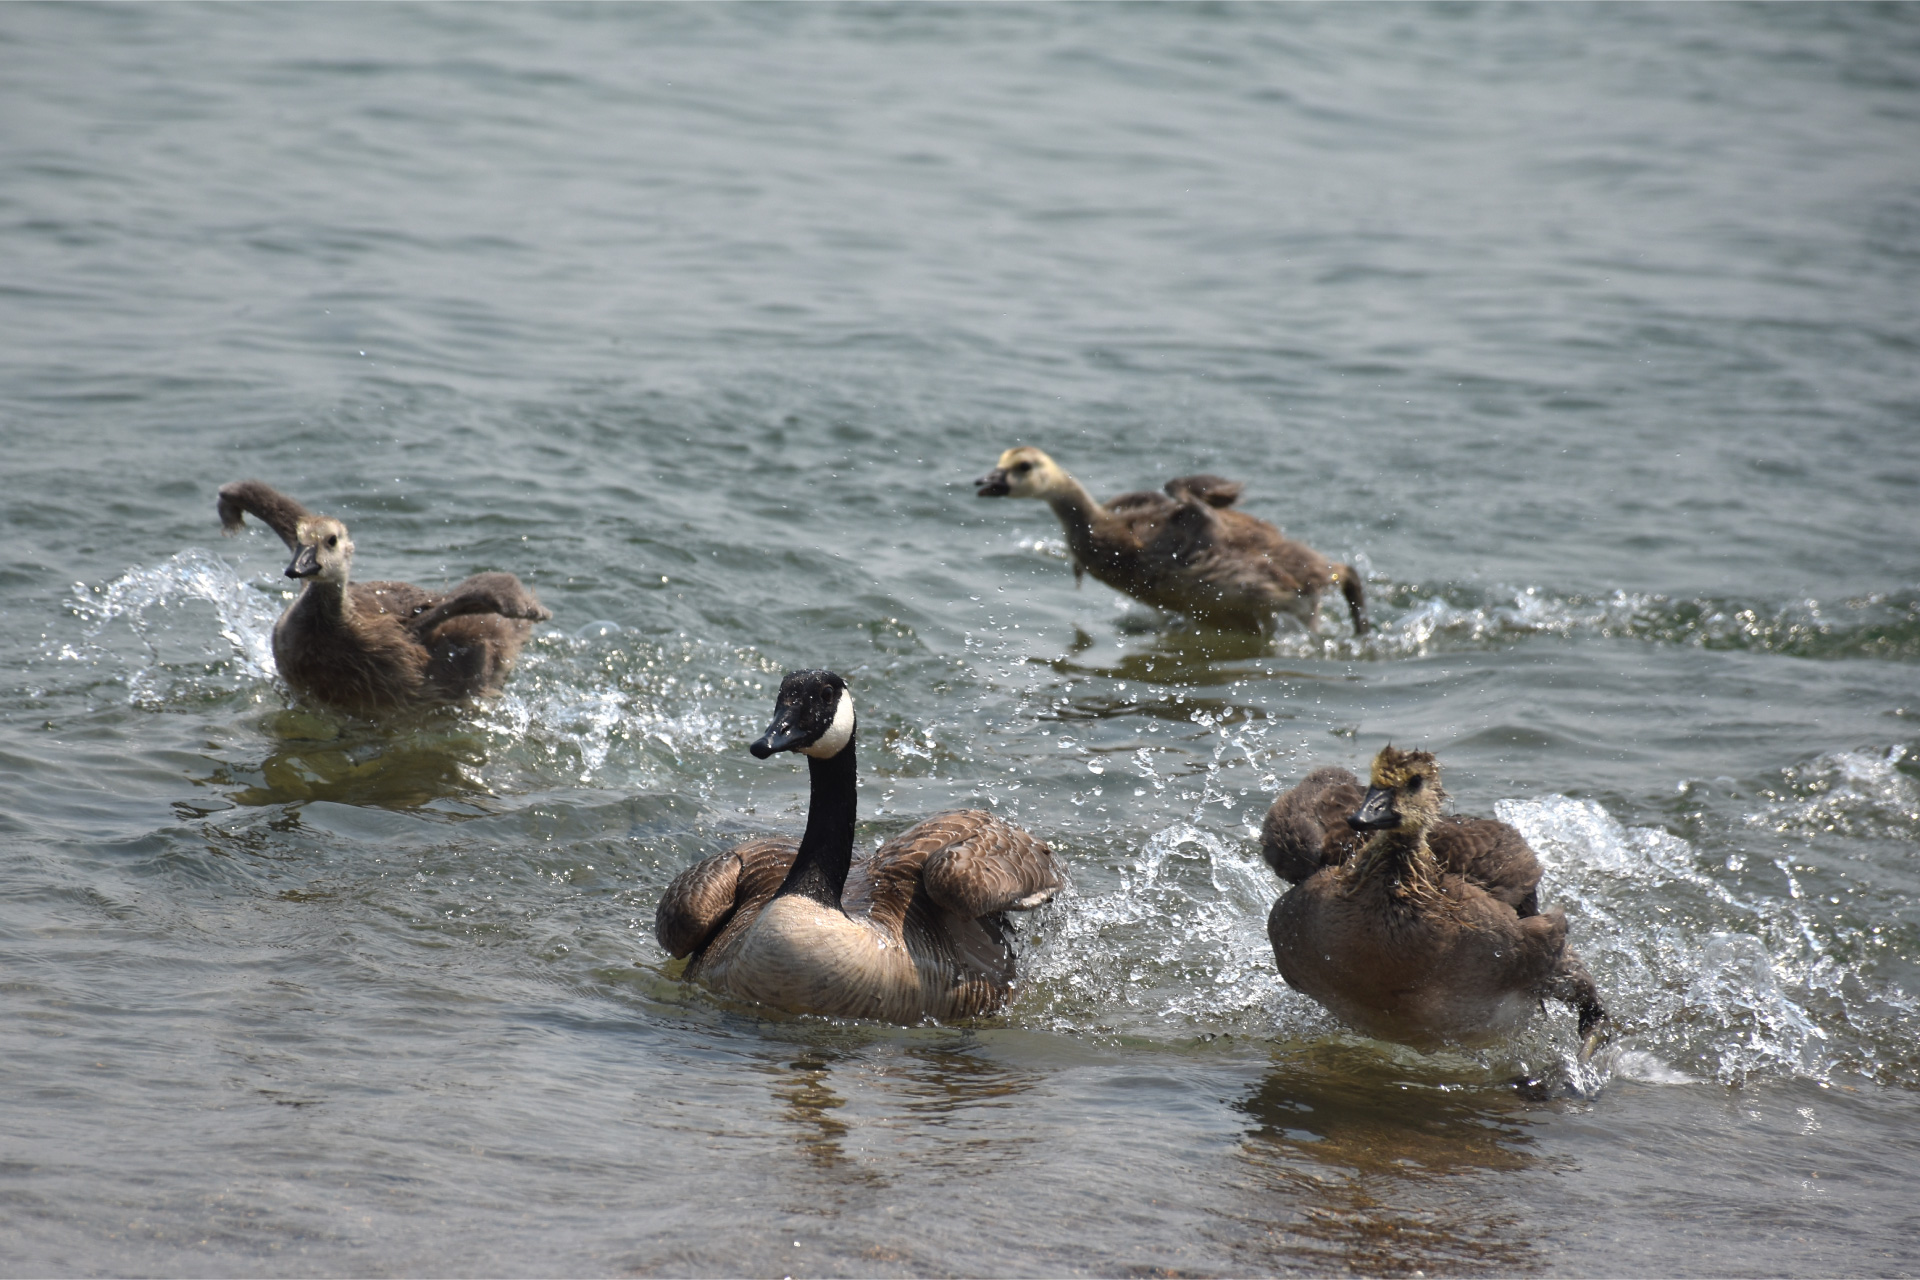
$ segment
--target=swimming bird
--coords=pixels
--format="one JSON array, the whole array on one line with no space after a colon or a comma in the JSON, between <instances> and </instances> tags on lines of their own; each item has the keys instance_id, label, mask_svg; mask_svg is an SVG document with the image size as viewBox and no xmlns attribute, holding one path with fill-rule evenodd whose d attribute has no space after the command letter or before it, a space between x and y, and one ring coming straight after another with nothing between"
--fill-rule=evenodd
<instances>
[{"instance_id":1,"label":"swimming bird","mask_svg":"<svg viewBox=\"0 0 1920 1280\"><path fill-rule=\"evenodd\" d=\"M1008 998L1016 972L1005 912L1035 909L1050 900L1063 882L1047 844L986 811L947 812L925 820L856 860L853 855L856 794L855 710L846 682L830 670L791 672L781 684L771 725L749 750L761 760L783 750L808 756L811 792L807 824L799 844L782 837L753 840L694 864L670 883L656 910L656 937L671 956L692 958L683 975L725 995L788 1011L906 1023L990 1014Z\"/></svg>"},{"instance_id":2,"label":"swimming bird","mask_svg":"<svg viewBox=\"0 0 1920 1280\"><path fill-rule=\"evenodd\" d=\"M1445 795L1433 755L1386 746L1373 760L1370 785L1345 820L1366 842L1342 854L1340 841L1326 838L1324 816L1356 798L1358 781L1322 769L1273 807L1267 827L1282 833L1268 859L1284 877L1300 879L1274 906L1267 925L1282 979L1367 1035L1429 1048L1441 1043L1482 1044L1521 1025L1550 996L1576 1009L1583 1059L1593 1051L1607 1016L1589 972L1566 943L1568 925L1563 909L1538 910L1539 860L1512 826L1488 819L1442 820L1439 811ZM1310 870L1314 823L1322 824L1321 866Z\"/></svg>"},{"instance_id":3,"label":"swimming bird","mask_svg":"<svg viewBox=\"0 0 1920 1280\"><path fill-rule=\"evenodd\" d=\"M1167 482L1162 493L1143 491L1123 494L1102 505L1042 450L1022 445L1005 451L989 474L977 481L977 496L1027 498L1047 501L1063 525L1077 583L1084 573L1147 604L1226 629L1271 631L1277 614L1287 612L1314 634L1320 631L1320 595L1337 584L1348 605L1356 635L1368 633L1363 583L1355 570L1281 534L1274 526L1234 508L1243 485L1211 474L1180 477Z\"/></svg>"},{"instance_id":4,"label":"swimming bird","mask_svg":"<svg viewBox=\"0 0 1920 1280\"><path fill-rule=\"evenodd\" d=\"M217 507L225 534L236 533L249 513L272 529L294 554L285 574L304 585L273 627L273 651L280 674L300 697L352 714L367 715L497 693L534 623L553 616L512 573L496 572L473 575L444 593L400 582L349 583L355 547L343 522L316 514L262 482L251 479L222 486Z\"/></svg>"}]
</instances>

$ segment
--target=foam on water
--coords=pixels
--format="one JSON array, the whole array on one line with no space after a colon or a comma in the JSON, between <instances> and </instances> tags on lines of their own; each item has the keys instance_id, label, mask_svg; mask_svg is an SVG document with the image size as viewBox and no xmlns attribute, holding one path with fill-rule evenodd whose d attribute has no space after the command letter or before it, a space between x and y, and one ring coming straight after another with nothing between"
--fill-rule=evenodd
<instances>
[{"instance_id":1,"label":"foam on water","mask_svg":"<svg viewBox=\"0 0 1920 1280\"><path fill-rule=\"evenodd\" d=\"M680 635L662 641L630 632L581 637L549 632L529 644L502 696L476 705L473 713L489 731L532 752L574 782L643 786L666 779L705 781L704 759L740 743L779 674L763 657L745 650L721 649Z\"/></svg>"},{"instance_id":2,"label":"foam on water","mask_svg":"<svg viewBox=\"0 0 1920 1280\"><path fill-rule=\"evenodd\" d=\"M1786 884L1785 894L1726 883L1690 842L1657 829L1624 826L1595 801L1553 796L1498 802L1495 814L1520 830L1547 866L1542 900L1567 906L1573 942L1584 953L1614 1011L1628 1048L1652 1053L1679 1069L1735 1085L1752 1076L1795 1076L1824 1082L1842 1068L1880 1074L1879 1045L1899 1042L1899 1024L1920 1011L1904 991L1866 984L1853 961L1865 941L1860 927L1801 894L1791 866L1775 864Z\"/></svg>"},{"instance_id":3,"label":"foam on water","mask_svg":"<svg viewBox=\"0 0 1920 1280\"><path fill-rule=\"evenodd\" d=\"M1915 779L1912 749L1906 744L1897 744L1882 751L1857 750L1825 753L1808 762L1785 770L1781 787L1763 793L1769 802L1763 809L1747 816L1748 825L1781 833L1802 832L1871 837L1920 838L1920 779Z\"/></svg>"},{"instance_id":4,"label":"foam on water","mask_svg":"<svg viewBox=\"0 0 1920 1280\"><path fill-rule=\"evenodd\" d=\"M1282 1025L1282 1010L1292 1010L1300 1027L1319 1021L1278 979L1264 923L1278 883L1256 853L1234 841L1190 823L1177 823L1158 832L1117 863L1118 886L1089 894L1070 884L1036 928L1023 958L1025 988L1015 1016L1056 1030L1093 1031L1163 1038L1215 1033L1272 1034Z\"/></svg>"},{"instance_id":5,"label":"foam on water","mask_svg":"<svg viewBox=\"0 0 1920 1280\"><path fill-rule=\"evenodd\" d=\"M1495 647L1530 637L1591 637L1623 638L1715 650L1746 650L1815 658L1920 659L1920 590L1907 589L1838 600L1751 601L1711 597L1681 597L1619 589L1603 595L1559 594L1540 586L1479 588L1460 584L1397 584L1373 574L1364 552L1349 556L1368 583L1369 609L1376 630L1363 640L1346 633L1337 596L1322 597L1327 633L1316 637L1284 621L1274 642L1277 651L1295 657L1370 658L1419 656L1432 652ZM1064 541L1037 536L1017 541L1018 550L1052 560L1068 559ZM1136 609L1123 629L1142 630Z\"/></svg>"}]
</instances>

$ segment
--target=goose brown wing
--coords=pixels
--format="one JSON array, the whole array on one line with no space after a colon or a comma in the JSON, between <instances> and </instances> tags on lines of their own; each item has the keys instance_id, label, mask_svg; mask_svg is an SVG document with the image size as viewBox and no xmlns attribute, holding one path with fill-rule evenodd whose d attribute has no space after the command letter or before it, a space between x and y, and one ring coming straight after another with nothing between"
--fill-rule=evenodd
<instances>
[{"instance_id":1,"label":"goose brown wing","mask_svg":"<svg viewBox=\"0 0 1920 1280\"><path fill-rule=\"evenodd\" d=\"M1360 809L1366 790L1352 772L1338 767L1322 767L1276 799L1264 819L1262 834L1262 857L1288 884L1298 884L1325 866L1341 865L1365 839L1348 824L1347 818Z\"/></svg>"},{"instance_id":2,"label":"goose brown wing","mask_svg":"<svg viewBox=\"0 0 1920 1280\"><path fill-rule=\"evenodd\" d=\"M1543 871L1537 858L1518 831L1510 825L1494 819L1450 816L1435 823L1428 833L1429 846L1445 869L1482 888L1490 895L1510 905L1522 919L1539 913L1537 887Z\"/></svg>"},{"instance_id":3,"label":"goose brown wing","mask_svg":"<svg viewBox=\"0 0 1920 1280\"><path fill-rule=\"evenodd\" d=\"M301 504L257 479L228 483L218 491L217 510L224 532L229 535L238 532L244 523L244 514L252 514L273 530L292 552L298 549L297 522L313 514Z\"/></svg>"},{"instance_id":4,"label":"goose brown wing","mask_svg":"<svg viewBox=\"0 0 1920 1280\"><path fill-rule=\"evenodd\" d=\"M1050 899L1064 881L1046 843L983 810L970 810L936 815L884 844L855 871L866 870L861 887L870 904L870 916L877 922L895 926L904 920L917 887L936 905L966 919L1038 907Z\"/></svg>"},{"instance_id":5,"label":"goose brown wing","mask_svg":"<svg viewBox=\"0 0 1920 1280\"><path fill-rule=\"evenodd\" d=\"M745 843L701 861L681 872L667 887L656 909L655 932L660 945L677 959L703 949L742 907L754 907L774 897L799 850L796 841L782 837L771 837Z\"/></svg>"}]
</instances>

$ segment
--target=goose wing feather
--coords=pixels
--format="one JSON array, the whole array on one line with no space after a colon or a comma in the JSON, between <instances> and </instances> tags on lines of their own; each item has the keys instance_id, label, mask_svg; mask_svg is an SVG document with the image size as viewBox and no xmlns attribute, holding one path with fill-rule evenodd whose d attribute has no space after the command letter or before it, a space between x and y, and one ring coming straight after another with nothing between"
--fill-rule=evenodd
<instances>
[{"instance_id":1,"label":"goose wing feather","mask_svg":"<svg viewBox=\"0 0 1920 1280\"><path fill-rule=\"evenodd\" d=\"M354 608L362 614L391 616L411 630L414 616L443 600L445 594L408 583L382 580L350 583L348 589L352 595Z\"/></svg>"},{"instance_id":2,"label":"goose wing feather","mask_svg":"<svg viewBox=\"0 0 1920 1280\"><path fill-rule=\"evenodd\" d=\"M975 918L1011 910L1031 910L1047 903L1064 883L1048 844L985 811L971 810L930 820L947 826L954 834L927 861L922 877L931 898L955 913Z\"/></svg>"},{"instance_id":3,"label":"goose wing feather","mask_svg":"<svg viewBox=\"0 0 1920 1280\"><path fill-rule=\"evenodd\" d=\"M776 894L798 852L797 842L780 836L749 841L699 862L681 872L667 887L656 909L655 930L657 940L674 958L683 958L705 948L743 907L754 910Z\"/></svg>"},{"instance_id":4,"label":"goose wing feather","mask_svg":"<svg viewBox=\"0 0 1920 1280\"><path fill-rule=\"evenodd\" d=\"M1456 816L1440 820L1429 832L1429 845L1443 866L1514 909L1521 919L1539 914L1537 888L1543 871L1537 857L1514 826L1494 819Z\"/></svg>"},{"instance_id":5,"label":"goose wing feather","mask_svg":"<svg viewBox=\"0 0 1920 1280\"><path fill-rule=\"evenodd\" d=\"M968 921L1004 911L1034 909L1049 900L1064 882L1046 844L986 811L968 810L936 815L891 839L853 869L846 894L850 907L857 897L876 923L899 928L920 888L934 905Z\"/></svg>"}]
</instances>

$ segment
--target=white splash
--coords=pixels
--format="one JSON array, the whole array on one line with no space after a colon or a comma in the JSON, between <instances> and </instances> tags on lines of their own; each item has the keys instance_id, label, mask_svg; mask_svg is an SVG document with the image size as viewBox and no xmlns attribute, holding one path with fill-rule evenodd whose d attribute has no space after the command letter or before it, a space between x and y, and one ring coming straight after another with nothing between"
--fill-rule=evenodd
<instances>
[{"instance_id":1,"label":"white splash","mask_svg":"<svg viewBox=\"0 0 1920 1280\"><path fill-rule=\"evenodd\" d=\"M223 558L200 548L189 548L154 566L132 569L104 587L74 586L69 607L86 624L84 645L64 645L56 654L61 659L109 666L123 661L130 702L155 708L183 696L231 688L230 674L247 683L273 677L272 627L285 603L285 595L248 582ZM212 644L195 604L211 605L217 621L214 633L223 644ZM141 653L124 653L115 635L137 639Z\"/></svg>"}]
</instances>

